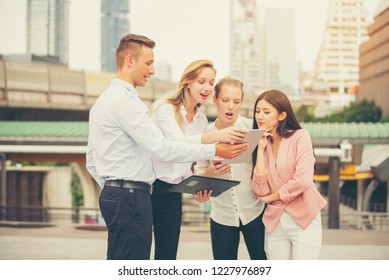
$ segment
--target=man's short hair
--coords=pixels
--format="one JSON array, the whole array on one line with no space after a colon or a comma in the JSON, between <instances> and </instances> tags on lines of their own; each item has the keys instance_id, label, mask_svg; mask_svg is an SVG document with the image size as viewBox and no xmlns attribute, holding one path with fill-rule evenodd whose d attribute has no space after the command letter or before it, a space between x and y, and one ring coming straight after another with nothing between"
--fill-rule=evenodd
<instances>
[{"instance_id":1,"label":"man's short hair","mask_svg":"<svg viewBox=\"0 0 389 280\"><path fill-rule=\"evenodd\" d=\"M137 60L139 56L141 46L145 46L152 49L155 47L155 42L152 40L146 37L141 35L131 34L127 34L121 38L119 45L116 51L116 59L117 69L121 69L123 67L124 63L124 59L129 53L133 56L135 60Z\"/></svg>"}]
</instances>

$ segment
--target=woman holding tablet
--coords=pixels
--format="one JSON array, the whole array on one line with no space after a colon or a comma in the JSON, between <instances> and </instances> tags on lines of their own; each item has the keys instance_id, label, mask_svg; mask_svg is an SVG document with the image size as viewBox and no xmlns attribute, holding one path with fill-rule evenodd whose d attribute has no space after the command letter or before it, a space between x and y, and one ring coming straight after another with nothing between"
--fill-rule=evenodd
<instances>
[{"instance_id":1,"label":"woman holding tablet","mask_svg":"<svg viewBox=\"0 0 389 280\"><path fill-rule=\"evenodd\" d=\"M207 144L217 142L231 142L240 141L246 136L246 131L242 129L227 129L204 134L208 121L204 113L199 108L213 92L216 72L212 62L208 60L198 60L189 64L183 72L176 90L169 92L151 105L152 119L161 130L167 139L196 143ZM152 196L153 218L155 249L154 259L159 260L176 260L182 216L182 193L170 192L169 190L192 174L192 162L182 163L173 163L163 162L153 158L154 169L158 179L153 183L154 189ZM209 192L204 195L209 196Z\"/></svg>"},{"instance_id":2,"label":"woman holding tablet","mask_svg":"<svg viewBox=\"0 0 389 280\"><path fill-rule=\"evenodd\" d=\"M211 197L212 205L210 226L213 256L215 260L236 260L238 257L238 250L240 238L240 233L242 233L251 259L266 259L264 248L264 226L262 222L262 214L264 207L264 203L258 201L251 187L252 162L250 157L246 163L222 164L216 160L212 162L206 161L197 162L195 166L195 173L200 175L242 181L239 185L228 190L216 197ZM218 111L218 117L214 123L208 125L207 131L216 131L230 127L237 127L247 129L251 129L253 124L252 120L239 115L239 112L244 95L242 82L238 80L227 77L220 80L215 87L215 93L213 99ZM198 193L195 197L197 201L204 202L210 199Z\"/></svg>"}]
</instances>

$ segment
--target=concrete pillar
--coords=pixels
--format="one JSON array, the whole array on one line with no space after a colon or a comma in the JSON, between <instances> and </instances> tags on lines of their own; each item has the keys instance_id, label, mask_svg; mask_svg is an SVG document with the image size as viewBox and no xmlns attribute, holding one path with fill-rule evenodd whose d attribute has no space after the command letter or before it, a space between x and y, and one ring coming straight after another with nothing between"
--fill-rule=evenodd
<instances>
[{"instance_id":1,"label":"concrete pillar","mask_svg":"<svg viewBox=\"0 0 389 280\"><path fill-rule=\"evenodd\" d=\"M83 190L83 194L84 208L99 208L98 199L100 194L101 188L99 187L97 188L93 178L90 176L84 164L76 163L72 163L71 166L78 176Z\"/></svg>"},{"instance_id":2,"label":"concrete pillar","mask_svg":"<svg viewBox=\"0 0 389 280\"><path fill-rule=\"evenodd\" d=\"M0 215L0 220L6 220L7 214L7 208L6 210L7 202L7 178L6 162L6 158L5 154L0 154L1 167L1 171L0 190L0 204L1 208Z\"/></svg>"},{"instance_id":3,"label":"concrete pillar","mask_svg":"<svg viewBox=\"0 0 389 280\"><path fill-rule=\"evenodd\" d=\"M85 164L76 163L72 163L71 165L73 169L76 173L79 178L82 187L83 193L83 203L84 201L83 207L79 207L79 214L81 218L80 222L85 223L99 223L100 217L99 205L98 201L101 190L101 188L94 180L90 175L85 166Z\"/></svg>"},{"instance_id":4,"label":"concrete pillar","mask_svg":"<svg viewBox=\"0 0 389 280\"><path fill-rule=\"evenodd\" d=\"M364 188L364 180L357 180L357 215L358 213L357 222L357 227L358 229L362 229L362 210L363 206Z\"/></svg>"},{"instance_id":5,"label":"concrete pillar","mask_svg":"<svg viewBox=\"0 0 389 280\"><path fill-rule=\"evenodd\" d=\"M339 169L340 161L338 157L329 157L329 188L328 192L329 200L328 223L329 229L339 229L339 207L340 201L339 178Z\"/></svg>"}]
</instances>

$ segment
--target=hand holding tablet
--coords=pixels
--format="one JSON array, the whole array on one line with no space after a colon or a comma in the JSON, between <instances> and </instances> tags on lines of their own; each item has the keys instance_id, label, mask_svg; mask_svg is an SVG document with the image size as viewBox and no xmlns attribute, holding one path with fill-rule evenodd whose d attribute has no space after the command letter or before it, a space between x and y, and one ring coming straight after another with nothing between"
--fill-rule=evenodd
<instances>
[{"instance_id":1,"label":"hand holding tablet","mask_svg":"<svg viewBox=\"0 0 389 280\"><path fill-rule=\"evenodd\" d=\"M175 192L195 194L201 191L207 190L212 192L211 197L215 197L219 195L232 187L239 185L240 181L209 177L194 175L192 175L174 187L169 190L170 191Z\"/></svg>"},{"instance_id":2,"label":"hand holding tablet","mask_svg":"<svg viewBox=\"0 0 389 280\"><path fill-rule=\"evenodd\" d=\"M245 151L240 155L234 158L230 159L225 159L221 162L224 164L239 163L247 162L250 158L259 141L265 132L266 130L262 128L260 129L252 129L248 130L248 135L241 143L247 142L249 146L247 150ZM236 144L240 144L238 143L233 143Z\"/></svg>"}]
</instances>

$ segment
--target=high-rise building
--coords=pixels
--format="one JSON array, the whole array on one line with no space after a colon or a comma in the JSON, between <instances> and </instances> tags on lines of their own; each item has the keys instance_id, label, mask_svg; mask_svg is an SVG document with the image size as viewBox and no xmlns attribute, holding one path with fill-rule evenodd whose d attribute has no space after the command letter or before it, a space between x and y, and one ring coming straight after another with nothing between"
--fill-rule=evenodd
<instances>
[{"instance_id":1,"label":"high-rise building","mask_svg":"<svg viewBox=\"0 0 389 280\"><path fill-rule=\"evenodd\" d=\"M337 93L339 94L356 92L359 84L359 45L368 39L367 31L368 21L368 12L365 6L365 0L330 0L327 20L322 43L319 53L317 57L315 66L313 90L329 93Z\"/></svg>"},{"instance_id":2,"label":"high-rise building","mask_svg":"<svg viewBox=\"0 0 389 280\"><path fill-rule=\"evenodd\" d=\"M101 70L109 72L116 72L116 49L121 38L129 32L129 0L101 0Z\"/></svg>"},{"instance_id":3,"label":"high-rise building","mask_svg":"<svg viewBox=\"0 0 389 280\"><path fill-rule=\"evenodd\" d=\"M154 64L155 74L152 76L156 79L162 80L165 81L172 81L172 66L168 61L164 60L157 60Z\"/></svg>"},{"instance_id":4,"label":"high-rise building","mask_svg":"<svg viewBox=\"0 0 389 280\"><path fill-rule=\"evenodd\" d=\"M369 26L368 31L370 38L360 46L360 85L359 92L357 96L357 100L365 99L374 100L376 105L381 107L383 116L389 116L389 96L388 92L389 84L389 14L389 0L381 0L374 17L374 22Z\"/></svg>"},{"instance_id":5,"label":"high-rise building","mask_svg":"<svg viewBox=\"0 0 389 280\"><path fill-rule=\"evenodd\" d=\"M245 90L248 92L255 92L261 89L265 84L265 59L263 34L262 30L263 26L260 21L263 19L260 15L260 0L231 0L230 5L230 68L231 76L242 80L245 86Z\"/></svg>"},{"instance_id":6,"label":"high-rise building","mask_svg":"<svg viewBox=\"0 0 389 280\"><path fill-rule=\"evenodd\" d=\"M296 56L294 23L294 14L292 9L268 8L265 12L265 36L266 68L266 88L275 88L283 91L289 94L297 94L299 90L299 65Z\"/></svg>"},{"instance_id":7,"label":"high-rise building","mask_svg":"<svg viewBox=\"0 0 389 280\"><path fill-rule=\"evenodd\" d=\"M68 63L68 59L69 23L69 0L28 0L27 5L27 54L33 55L57 57L59 62L66 64Z\"/></svg>"}]
</instances>

